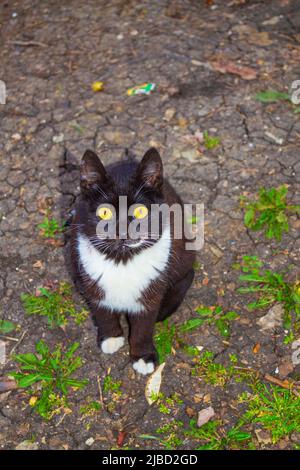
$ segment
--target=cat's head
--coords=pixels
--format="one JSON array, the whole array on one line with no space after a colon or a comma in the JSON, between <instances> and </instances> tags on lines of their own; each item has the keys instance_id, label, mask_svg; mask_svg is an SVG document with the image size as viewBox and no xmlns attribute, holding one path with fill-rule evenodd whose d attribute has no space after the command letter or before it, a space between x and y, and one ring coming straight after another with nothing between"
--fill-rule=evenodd
<instances>
[{"instance_id":1,"label":"cat's head","mask_svg":"<svg viewBox=\"0 0 300 470\"><path fill-rule=\"evenodd\" d=\"M164 203L163 190L163 166L161 158L156 149L150 148L139 163L133 162L122 162L111 166L106 170L98 156L92 150L87 150L82 158L81 169L81 190L83 203L78 215L80 220L80 231L85 234L97 249L109 257L118 261L126 260L157 242L163 232L163 226L161 221L154 227L152 223L151 211L154 205L159 206Z\"/></svg>"}]
</instances>

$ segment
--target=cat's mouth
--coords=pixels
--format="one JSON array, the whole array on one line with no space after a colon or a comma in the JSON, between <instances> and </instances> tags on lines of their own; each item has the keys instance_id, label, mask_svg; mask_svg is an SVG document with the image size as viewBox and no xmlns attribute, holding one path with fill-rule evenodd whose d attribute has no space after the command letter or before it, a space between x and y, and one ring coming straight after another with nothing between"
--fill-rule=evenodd
<instances>
[{"instance_id":1,"label":"cat's mouth","mask_svg":"<svg viewBox=\"0 0 300 470\"><path fill-rule=\"evenodd\" d=\"M141 239L137 240L124 240L122 247L133 249L133 248L137 248L141 246L145 243L145 240Z\"/></svg>"},{"instance_id":2,"label":"cat's mouth","mask_svg":"<svg viewBox=\"0 0 300 470\"><path fill-rule=\"evenodd\" d=\"M130 258L132 256L139 253L143 250L153 245L155 241L150 239L141 237L137 239L132 239L128 238L113 240L107 239L105 240L94 237L91 237L90 240L95 247L109 258L117 260Z\"/></svg>"}]
</instances>

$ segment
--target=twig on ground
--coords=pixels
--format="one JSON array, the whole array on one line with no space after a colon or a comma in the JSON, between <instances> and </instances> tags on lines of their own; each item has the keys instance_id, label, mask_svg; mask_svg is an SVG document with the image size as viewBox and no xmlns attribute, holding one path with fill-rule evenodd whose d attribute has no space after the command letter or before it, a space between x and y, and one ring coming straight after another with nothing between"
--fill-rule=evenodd
<instances>
[{"instance_id":1,"label":"twig on ground","mask_svg":"<svg viewBox=\"0 0 300 470\"><path fill-rule=\"evenodd\" d=\"M29 47L33 46L36 47L41 47L45 48L49 46L47 44L36 41L26 41L16 40L14 41L9 41L9 43L16 46Z\"/></svg>"},{"instance_id":2,"label":"twig on ground","mask_svg":"<svg viewBox=\"0 0 300 470\"><path fill-rule=\"evenodd\" d=\"M0 336L0 337L5 339L8 340L18 342L19 340L18 338L14 338L9 336L1 335Z\"/></svg>"},{"instance_id":3,"label":"twig on ground","mask_svg":"<svg viewBox=\"0 0 300 470\"><path fill-rule=\"evenodd\" d=\"M10 356L12 356L12 355L16 349L20 344L23 340L28 330L25 330L22 334L20 338L16 344L12 349L10 352Z\"/></svg>"},{"instance_id":4,"label":"twig on ground","mask_svg":"<svg viewBox=\"0 0 300 470\"><path fill-rule=\"evenodd\" d=\"M97 380L99 393L100 401L101 405L104 406L103 397L101 384L99 375L98 377L97 375Z\"/></svg>"}]
</instances>

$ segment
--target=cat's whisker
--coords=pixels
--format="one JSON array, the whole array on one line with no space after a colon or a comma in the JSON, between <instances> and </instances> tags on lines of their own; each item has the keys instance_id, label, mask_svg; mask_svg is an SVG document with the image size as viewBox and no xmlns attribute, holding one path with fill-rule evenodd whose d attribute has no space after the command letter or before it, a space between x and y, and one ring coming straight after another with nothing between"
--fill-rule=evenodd
<instances>
[{"instance_id":1,"label":"cat's whisker","mask_svg":"<svg viewBox=\"0 0 300 470\"><path fill-rule=\"evenodd\" d=\"M98 192L107 200L108 200L108 196L105 192L101 187L97 186L97 192Z\"/></svg>"}]
</instances>

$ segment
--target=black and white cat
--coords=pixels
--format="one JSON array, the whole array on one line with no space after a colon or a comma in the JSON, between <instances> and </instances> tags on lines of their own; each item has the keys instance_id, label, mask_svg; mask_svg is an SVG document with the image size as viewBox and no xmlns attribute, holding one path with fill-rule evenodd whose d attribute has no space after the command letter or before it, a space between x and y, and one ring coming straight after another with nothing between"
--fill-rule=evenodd
<instances>
[{"instance_id":1,"label":"black and white cat","mask_svg":"<svg viewBox=\"0 0 300 470\"><path fill-rule=\"evenodd\" d=\"M193 280L194 274L193 268L194 252L185 250L185 238L174 239L174 222L171 218L168 224L160 223L158 236L151 238L151 209L154 205L181 203L180 198L163 176L163 167L160 155L155 148L150 148L140 162L128 160L109 165L106 170L97 155L88 149L85 153L81 165L81 195L77 204L71 228L71 250L70 254L76 283L87 301L98 329L98 343L104 353L111 354L119 350L126 343L120 324L120 314L126 314L129 325L129 342L133 368L141 374L148 374L154 370L157 359L157 355L153 342L153 333L155 322L160 321L173 313L179 306ZM121 233L121 212L119 206L119 196L126 196L128 207L133 205L137 209L130 215L126 214L126 229L133 220L139 230L139 219L145 219L137 238L132 239L128 234ZM105 221L115 219L116 237L110 239L98 234L97 225L101 219Z\"/></svg>"}]
</instances>

